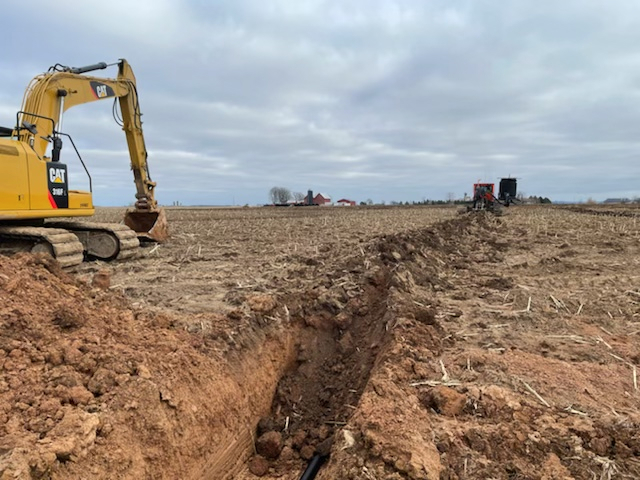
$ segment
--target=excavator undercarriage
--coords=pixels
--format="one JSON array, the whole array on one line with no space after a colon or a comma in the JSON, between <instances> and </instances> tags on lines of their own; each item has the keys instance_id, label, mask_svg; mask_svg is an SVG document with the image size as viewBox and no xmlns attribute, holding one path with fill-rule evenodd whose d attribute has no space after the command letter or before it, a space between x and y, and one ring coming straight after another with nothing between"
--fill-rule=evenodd
<instances>
[{"instance_id":1,"label":"excavator undercarriage","mask_svg":"<svg viewBox=\"0 0 640 480\"><path fill-rule=\"evenodd\" d=\"M26 226L0 225L0 251L4 254L11 254L19 252L46 253L54 257L62 267L71 267L82 263L84 256L84 249L83 245L75 234L66 230L54 228Z\"/></svg>"},{"instance_id":2,"label":"excavator undercarriage","mask_svg":"<svg viewBox=\"0 0 640 480\"><path fill-rule=\"evenodd\" d=\"M69 222L48 222L47 225L55 228L59 228L70 231L76 236L83 246L84 252L86 258L107 261L124 259L133 257L137 252L140 242L135 232L126 226L121 224L116 224L85 222L67 221Z\"/></svg>"},{"instance_id":3,"label":"excavator undercarriage","mask_svg":"<svg viewBox=\"0 0 640 480\"><path fill-rule=\"evenodd\" d=\"M0 253L9 254L20 252L45 253L55 257L63 268L79 265L84 259L108 261L128 259L136 255L140 244L137 234L124 224L116 224L70 221L47 222L41 227L14 225L0 225Z\"/></svg>"}]
</instances>

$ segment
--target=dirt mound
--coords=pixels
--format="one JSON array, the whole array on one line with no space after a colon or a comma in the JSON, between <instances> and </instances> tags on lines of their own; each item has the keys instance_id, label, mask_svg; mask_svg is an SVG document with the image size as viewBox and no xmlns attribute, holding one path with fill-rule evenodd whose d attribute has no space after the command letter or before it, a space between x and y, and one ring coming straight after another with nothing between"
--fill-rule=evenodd
<instances>
[{"instance_id":1,"label":"dirt mound","mask_svg":"<svg viewBox=\"0 0 640 480\"><path fill-rule=\"evenodd\" d=\"M549 245L520 235L521 230L502 219L486 216L470 216L420 231L383 238L379 244L380 256L393 273L388 305L394 316L385 349L381 351L356 411L337 438L332 457L319 478L369 479L374 478L448 479L469 478L524 478L547 479L574 478L637 478L640 472L638 389L635 376L639 347L626 336L635 333L633 318L638 312L635 301L624 300L623 289L632 287L632 275L616 275L618 300L589 297L582 292L580 303L567 299L577 288L574 269L564 271L564 280L554 268L555 282L547 281ZM526 273L510 270L507 266L525 250L532 260ZM600 314L603 308L611 313L603 319ZM618 305L617 320L611 315ZM538 266L530 266L538 256Z\"/></svg>"},{"instance_id":2,"label":"dirt mound","mask_svg":"<svg viewBox=\"0 0 640 480\"><path fill-rule=\"evenodd\" d=\"M0 261L0 359L2 366L0 385L0 478L168 478L204 478L205 472L217 478L244 461L256 420L268 409L282 364L286 362L287 340L256 338L251 358L223 361L201 332L191 334L169 317L133 309L123 297L80 281L60 270L54 262L45 257L18 255ZM243 393L245 388L253 392L250 397Z\"/></svg>"}]
</instances>

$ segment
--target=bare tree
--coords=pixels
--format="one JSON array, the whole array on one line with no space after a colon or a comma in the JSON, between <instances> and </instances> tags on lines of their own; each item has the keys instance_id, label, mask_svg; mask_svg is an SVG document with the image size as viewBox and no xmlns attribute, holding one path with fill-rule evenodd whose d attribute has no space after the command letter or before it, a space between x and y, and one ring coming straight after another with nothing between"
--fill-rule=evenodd
<instances>
[{"instance_id":1,"label":"bare tree","mask_svg":"<svg viewBox=\"0 0 640 480\"><path fill-rule=\"evenodd\" d=\"M455 199L455 194L452 192L448 192L447 195L447 199L448 203L453 203Z\"/></svg>"},{"instance_id":2,"label":"bare tree","mask_svg":"<svg viewBox=\"0 0 640 480\"><path fill-rule=\"evenodd\" d=\"M283 204L288 202L291 197L291 193L290 190L284 187L273 187L269 192L269 198L272 203L277 204Z\"/></svg>"},{"instance_id":3,"label":"bare tree","mask_svg":"<svg viewBox=\"0 0 640 480\"><path fill-rule=\"evenodd\" d=\"M306 196L304 193L300 192L293 192L292 195L294 200L299 203L304 201L306 197Z\"/></svg>"}]
</instances>

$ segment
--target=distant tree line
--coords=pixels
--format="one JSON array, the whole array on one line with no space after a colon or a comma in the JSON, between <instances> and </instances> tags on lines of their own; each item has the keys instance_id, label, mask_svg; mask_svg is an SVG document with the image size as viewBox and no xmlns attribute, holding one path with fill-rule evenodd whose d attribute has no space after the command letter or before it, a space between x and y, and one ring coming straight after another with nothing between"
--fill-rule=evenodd
<instances>
[{"instance_id":1,"label":"distant tree line","mask_svg":"<svg viewBox=\"0 0 640 480\"><path fill-rule=\"evenodd\" d=\"M281 204L286 203L291 199L292 195L290 190L284 187L280 187L274 186L269 192L269 199L271 203L277 204Z\"/></svg>"},{"instance_id":2,"label":"distant tree line","mask_svg":"<svg viewBox=\"0 0 640 480\"><path fill-rule=\"evenodd\" d=\"M275 204L284 204L292 200L296 202L303 202L306 196L304 193L298 192L292 192L288 188L275 186L276 187L271 188L268 196L270 203Z\"/></svg>"}]
</instances>

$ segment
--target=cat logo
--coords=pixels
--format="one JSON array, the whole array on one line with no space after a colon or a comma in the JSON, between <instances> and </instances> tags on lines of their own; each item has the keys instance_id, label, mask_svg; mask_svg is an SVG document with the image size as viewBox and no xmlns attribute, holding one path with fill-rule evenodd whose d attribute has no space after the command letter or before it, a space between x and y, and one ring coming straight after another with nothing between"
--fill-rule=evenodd
<instances>
[{"instance_id":1,"label":"cat logo","mask_svg":"<svg viewBox=\"0 0 640 480\"><path fill-rule=\"evenodd\" d=\"M107 87L106 85L97 85L96 88L96 94L98 98L104 98L108 96Z\"/></svg>"},{"instance_id":2,"label":"cat logo","mask_svg":"<svg viewBox=\"0 0 640 480\"><path fill-rule=\"evenodd\" d=\"M66 174L66 170L61 168L50 167L49 170L49 179L51 183L55 183L62 184L66 183L66 179L65 178Z\"/></svg>"},{"instance_id":3,"label":"cat logo","mask_svg":"<svg viewBox=\"0 0 640 480\"><path fill-rule=\"evenodd\" d=\"M115 92L114 92L113 88L108 85L101 82L91 81L90 84L92 91L94 95L97 100L115 96Z\"/></svg>"}]
</instances>

